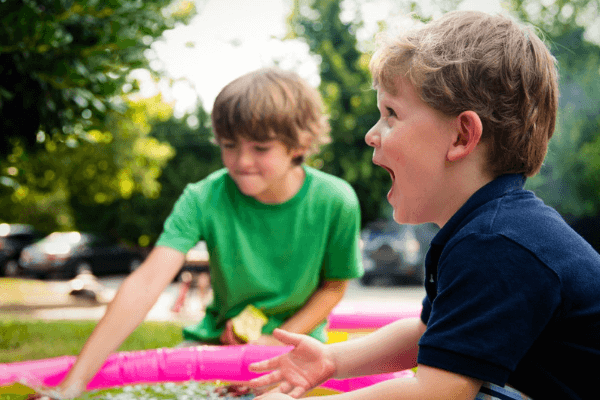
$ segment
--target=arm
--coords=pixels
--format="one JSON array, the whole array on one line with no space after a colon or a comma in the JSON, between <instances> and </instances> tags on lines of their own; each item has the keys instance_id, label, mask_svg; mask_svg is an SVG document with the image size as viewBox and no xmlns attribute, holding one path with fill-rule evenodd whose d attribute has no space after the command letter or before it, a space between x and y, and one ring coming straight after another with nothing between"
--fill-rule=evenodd
<instances>
[{"instance_id":1,"label":"arm","mask_svg":"<svg viewBox=\"0 0 600 400\"><path fill-rule=\"evenodd\" d=\"M147 314L163 291L174 278L183 264L185 255L178 251L165 247L155 247L142 265L125 279L121 285L115 297L108 306L104 315L88 339L77 359L67 376L59 386L59 390L67 398L73 392L76 396L84 390L87 384L101 367L108 356L115 351L118 347L144 319Z\"/></svg>"},{"instance_id":2,"label":"arm","mask_svg":"<svg viewBox=\"0 0 600 400\"><path fill-rule=\"evenodd\" d=\"M398 320L366 336L349 341L326 345L308 336L289 333L279 329L274 331L274 337L287 345L294 345L294 350L277 357L249 365L250 370L256 372L273 371L250 381L249 386L260 388L268 387L273 384L278 385L273 391L287 393L296 397L332 378L344 378L403 370L416 366L419 339L425 330L425 326L418 318Z\"/></svg>"},{"instance_id":3,"label":"arm","mask_svg":"<svg viewBox=\"0 0 600 400\"><path fill-rule=\"evenodd\" d=\"M403 319L387 325L367 336L352 340L331 345L332 356L336 367L335 378L343 378L398 371L417 366L418 341L427 328L420 319ZM476 379L424 365L418 365L416 376L412 378L394 379L352 392L331 396L331 400L372 399L442 399L473 400L481 387L482 382Z\"/></svg>"},{"instance_id":4,"label":"arm","mask_svg":"<svg viewBox=\"0 0 600 400\"><path fill-rule=\"evenodd\" d=\"M263 387L281 382L279 386L258 399L268 400L297 398L306 391L317 386L330 378L345 378L355 376L397 371L415 366L418 349L417 343L426 326L418 319L405 319L390 324L367 336L346 342L324 345L313 339L298 335L291 335L277 330L276 336L285 343L295 345L295 350L279 357L250 365L251 370L258 372L275 369L272 373L252 380L250 386ZM416 376L412 378L394 379L352 392L331 396L332 400L369 399L445 399L449 398L470 400L474 399L481 385L481 381L450 372L419 364ZM289 393L292 397L284 395L277 392Z\"/></svg>"},{"instance_id":5,"label":"arm","mask_svg":"<svg viewBox=\"0 0 600 400\"><path fill-rule=\"evenodd\" d=\"M331 400L377 400L381 399L402 400L416 399L423 400L474 400L482 384L479 380L447 371L419 364L415 377L388 380L365 388L337 395L329 396ZM257 398L266 400L271 397L266 396ZM272 397L276 399L281 397Z\"/></svg>"},{"instance_id":6,"label":"arm","mask_svg":"<svg viewBox=\"0 0 600 400\"><path fill-rule=\"evenodd\" d=\"M324 281L322 285L315 291L301 309L284 323L280 328L289 332L302 333L306 334L313 330L318 324L328 317L335 306L341 301L350 281L344 280L337 280L335 281Z\"/></svg>"},{"instance_id":7,"label":"arm","mask_svg":"<svg viewBox=\"0 0 600 400\"><path fill-rule=\"evenodd\" d=\"M336 369L335 378L345 378L398 371L417 367L418 343L426 327L419 318L408 318L399 320L389 324L365 336L347 341L329 345Z\"/></svg>"}]
</instances>

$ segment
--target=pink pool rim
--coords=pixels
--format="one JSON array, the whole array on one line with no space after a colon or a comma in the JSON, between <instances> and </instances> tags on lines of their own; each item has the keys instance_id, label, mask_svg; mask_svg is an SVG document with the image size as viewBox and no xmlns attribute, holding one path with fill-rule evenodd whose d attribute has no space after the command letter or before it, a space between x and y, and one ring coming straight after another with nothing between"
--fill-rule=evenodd
<instances>
[{"instance_id":1,"label":"pink pool rim","mask_svg":"<svg viewBox=\"0 0 600 400\"><path fill-rule=\"evenodd\" d=\"M181 348L164 348L151 350L115 353L108 358L103 366L87 386L87 390L100 389L139 383L182 382L191 380L204 381L246 381L259 375L248 371L248 367L251 363L271 358L289 351L291 347L244 345L246 346L201 346ZM334 308L329 319L329 329L333 331L372 331L397 320L407 318L419 318L422 306L417 302L392 302L388 303L361 301L359 302L343 302ZM18 381L31 387L54 386L61 382L75 362L75 356L64 356L55 358L4 364L0 364L0 386L6 386ZM413 372L409 370L392 373L373 375L357 378L327 381L321 387L344 392L351 391L390 379L413 376Z\"/></svg>"},{"instance_id":2,"label":"pink pool rim","mask_svg":"<svg viewBox=\"0 0 600 400\"><path fill-rule=\"evenodd\" d=\"M180 348L167 348L130 352L121 352L111 355L100 370L87 386L87 390L101 389L133 384L167 382L183 382L192 380L203 381L213 381L218 380L235 382L248 380L259 375L248 371L248 365L254 362L274 357L290 350L290 347L246 346L203 346ZM5 364L0 364L0 386L5 386L17 382L23 383L31 387L59 385L75 361L74 355L53 358ZM411 370L375 375L357 378L327 381L321 387L343 392L351 391L390 379L414 376Z\"/></svg>"},{"instance_id":3,"label":"pink pool rim","mask_svg":"<svg viewBox=\"0 0 600 400\"><path fill-rule=\"evenodd\" d=\"M340 303L333 309L329 319L329 329L341 331L356 330L375 330L383 326L400 319L411 318L420 318L422 306L419 302L391 302L383 303L380 301L345 301Z\"/></svg>"}]
</instances>

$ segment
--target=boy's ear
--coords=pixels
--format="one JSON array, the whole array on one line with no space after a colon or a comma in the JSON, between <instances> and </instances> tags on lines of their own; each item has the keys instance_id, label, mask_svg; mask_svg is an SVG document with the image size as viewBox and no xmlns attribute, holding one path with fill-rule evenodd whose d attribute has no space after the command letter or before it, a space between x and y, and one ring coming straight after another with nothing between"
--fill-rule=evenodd
<instances>
[{"instance_id":1,"label":"boy's ear","mask_svg":"<svg viewBox=\"0 0 600 400\"><path fill-rule=\"evenodd\" d=\"M289 151L289 154L293 157L291 158L296 158L300 156L304 156L308 149L303 147L299 147Z\"/></svg>"},{"instance_id":2,"label":"boy's ear","mask_svg":"<svg viewBox=\"0 0 600 400\"><path fill-rule=\"evenodd\" d=\"M455 119L456 127L454 141L450 147L447 154L447 160L451 162L464 158L474 150L481 139L483 129L481 120L476 112L472 111L464 111Z\"/></svg>"}]
</instances>

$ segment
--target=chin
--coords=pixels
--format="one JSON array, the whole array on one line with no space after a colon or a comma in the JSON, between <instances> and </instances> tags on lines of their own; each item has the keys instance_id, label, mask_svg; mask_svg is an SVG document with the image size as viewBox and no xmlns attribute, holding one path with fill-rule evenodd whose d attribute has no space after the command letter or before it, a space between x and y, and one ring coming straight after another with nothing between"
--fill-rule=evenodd
<instances>
[{"instance_id":1,"label":"chin","mask_svg":"<svg viewBox=\"0 0 600 400\"><path fill-rule=\"evenodd\" d=\"M419 216L414 214L408 213L401 213L394 208L393 217L394 221L401 225L404 224L417 225L423 223L425 222L420 220Z\"/></svg>"},{"instance_id":2,"label":"chin","mask_svg":"<svg viewBox=\"0 0 600 400\"><path fill-rule=\"evenodd\" d=\"M399 224L404 224L408 223L405 215L402 215L394 209L393 214L393 220Z\"/></svg>"}]
</instances>

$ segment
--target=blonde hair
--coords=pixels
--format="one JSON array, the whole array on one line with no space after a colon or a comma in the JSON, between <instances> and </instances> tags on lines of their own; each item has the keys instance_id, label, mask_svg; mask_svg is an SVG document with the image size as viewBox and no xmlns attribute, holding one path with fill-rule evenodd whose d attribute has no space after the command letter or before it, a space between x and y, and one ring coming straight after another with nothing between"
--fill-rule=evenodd
<instances>
[{"instance_id":1,"label":"blonde hair","mask_svg":"<svg viewBox=\"0 0 600 400\"><path fill-rule=\"evenodd\" d=\"M464 111L470 110L478 113L483 125L482 141L489 147L488 167L495 176L507 173L521 173L531 177L539 172L546 154L548 142L554 132L558 103L558 74L556 68L556 61L539 37L529 28L522 27L509 18L475 11L455 11L395 39L383 38L370 63L374 87L396 94L397 79L401 77L407 78L420 94L422 100L434 109L450 116L457 116Z\"/></svg>"},{"instance_id":2,"label":"blonde hair","mask_svg":"<svg viewBox=\"0 0 600 400\"><path fill-rule=\"evenodd\" d=\"M250 140L261 142L272 140L280 140L289 150L301 148L307 149L306 156L319 151L320 146L330 142L330 127L327 116L323 112L323 104L320 94L296 73L275 68L263 68L244 75L227 84L216 97L212 113L212 124L216 142L226 139L235 142L240 136ZM297 164L303 163L303 157L293 161Z\"/></svg>"}]
</instances>

